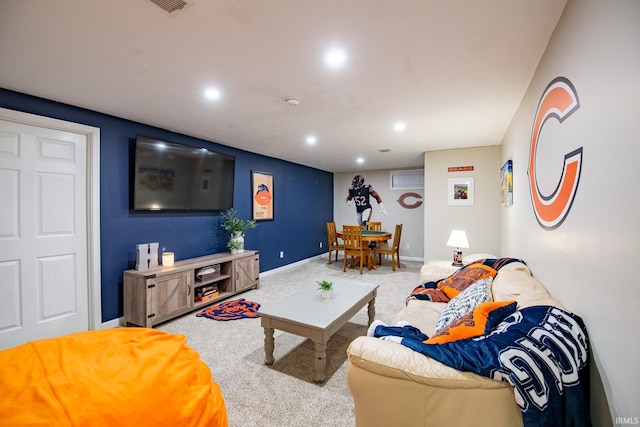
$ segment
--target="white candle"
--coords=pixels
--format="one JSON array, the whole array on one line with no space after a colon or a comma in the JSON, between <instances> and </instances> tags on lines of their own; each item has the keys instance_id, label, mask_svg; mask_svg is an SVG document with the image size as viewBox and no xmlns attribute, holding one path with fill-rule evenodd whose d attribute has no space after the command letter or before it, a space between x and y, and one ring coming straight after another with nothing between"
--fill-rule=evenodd
<instances>
[{"instance_id":1,"label":"white candle","mask_svg":"<svg viewBox=\"0 0 640 427\"><path fill-rule=\"evenodd\" d=\"M163 252L162 255L162 265L165 266L172 266L174 263L174 252Z\"/></svg>"}]
</instances>

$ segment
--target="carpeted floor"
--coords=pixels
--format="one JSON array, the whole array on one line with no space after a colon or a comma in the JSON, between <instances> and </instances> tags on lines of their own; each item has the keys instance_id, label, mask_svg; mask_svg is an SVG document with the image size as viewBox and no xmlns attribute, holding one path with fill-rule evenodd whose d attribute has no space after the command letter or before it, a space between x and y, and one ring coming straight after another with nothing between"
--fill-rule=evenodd
<instances>
[{"instance_id":1,"label":"carpeted floor","mask_svg":"<svg viewBox=\"0 0 640 427\"><path fill-rule=\"evenodd\" d=\"M313 383L313 343L308 339L275 330L275 362L271 367L264 364L264 334L258 317L229 321L218 321L196 316L194 312L160 325L157 329L186 335L189 345L199 352L203 360L210 368L214 379L220 386L226 402L230 427L355 426L353 402L347 383L347 361L346 350L350 342L358 336L367 334L367 317L366 306L330 339L327 348L327 380L322 384ZM326 257L316 257L295 267L261 277L260 290L251 290L233 297L229 300L241 298L264 304L277 301L305 286L316 286L316 281L341 277L380 285L376 301L376 318L388 323L404 305L406 296L417 285L419 270L423 263L414 261L402 261L402 268L392 272L388 259L378 270L365 271L360 276L357 269L342 272L342 260L326 265Z\"/></svg>"}]
</instances>

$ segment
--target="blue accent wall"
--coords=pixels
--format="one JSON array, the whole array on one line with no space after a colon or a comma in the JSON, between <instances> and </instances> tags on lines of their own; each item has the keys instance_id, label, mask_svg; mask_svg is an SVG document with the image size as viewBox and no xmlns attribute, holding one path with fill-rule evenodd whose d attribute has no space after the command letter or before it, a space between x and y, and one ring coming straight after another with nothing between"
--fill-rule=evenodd
<instances>
[{"instance_id":1,"label":"blue accent wall","mask_svg":"<svg viewBox=\"0 0 640 427\"><path fill-rule=\"evenodd\" d=\"M100 128L100 188L102 321L105 322L123 316L122 293L123 271L136 267L136 244L158 242L161 250L174 251L177 260L226 251L228 237L220 227L219 213L132 213L129 208L129 141L138 134L208 149L236 156L234 206L243 218L251 218L251 170L273 173L274 179L274 221L259 221L255 229L249 230L245 237L245 248L260 251L260 271L269 270L327 252L326 248L320 249L319 243L326 245L326 222L333 220L333 174L328 172L241 150L136 122L0 88L0 107L92 126ZM280 251L284 251L284 259L279 257Z\"/></svg>"}]
</instances>

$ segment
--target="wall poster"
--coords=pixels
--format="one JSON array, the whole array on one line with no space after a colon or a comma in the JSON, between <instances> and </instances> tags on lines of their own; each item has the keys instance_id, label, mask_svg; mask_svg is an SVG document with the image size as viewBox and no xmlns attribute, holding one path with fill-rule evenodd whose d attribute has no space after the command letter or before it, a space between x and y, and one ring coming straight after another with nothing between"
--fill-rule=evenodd
<instances>
[{"instance_id":1,"label":"wall poster","mask_svg":"<svg viewBox=\"0 0 640 427\"><path fill-rule=\"evenodd\" d=\"M269 173L252 171L252 202L253 210L252 219L257 221L266 220L274 220L274 198L273 175Z\"/></svg>"},{"instance_id":2,"label":"wall poster","mask_svg":"<svg viewBox=\"0 0 640 427\"><path fill-rule=\"evenodd\" d=\"M501 169L500 177L501 195L501 205L504 207L513 205L513 173L512 160L507 160Z\"/></svg>"}]
</instances>

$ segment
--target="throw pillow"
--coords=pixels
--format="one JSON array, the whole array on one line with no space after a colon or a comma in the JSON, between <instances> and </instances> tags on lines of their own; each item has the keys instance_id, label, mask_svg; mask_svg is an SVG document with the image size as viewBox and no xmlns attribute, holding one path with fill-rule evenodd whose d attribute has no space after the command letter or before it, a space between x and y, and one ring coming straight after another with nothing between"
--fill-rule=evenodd
<instances>
[{"instance_id":1,"label":"throw pillow","mask_svg":"<svg viewBox=\"0 0 640 427\"><path fill-rule=\"evenodd\" d=\"M473 284L452 299L441 313L439 318L436 323L434 333L437 333L449 325L455 320L470 312L481 303L491 301L491 293L490 286L492 281L492 277L487 277Z\"/></svg>"},{"instance_id":2,"label":"throw pillow","mask_svg":"<svg viewBox=\"0 0 640 427\"><path fill-rule=\"evenodd\" d=\"M479 263L475 264L471 264L462 268L447 278L440 280L437 285L449 298L453 298L473 284L478 281L488 277L496 277L497 271L490 267Z\"/></svg>"},{"instance_id":3,"label":"throw pillow","mask_svg":"<svg viewBox=\"0 0 640 427\"><path fill-rule=\"evenodd\" d=\"M508 316L516 310L517 306L517 301L500 301L496 302L486 302L479 305L472 311L455 320L448 326L442 329L436 334L431 336L425 343L428 344L441 344L454 341L486 335Z\"/></svg>"}]
</instances>

